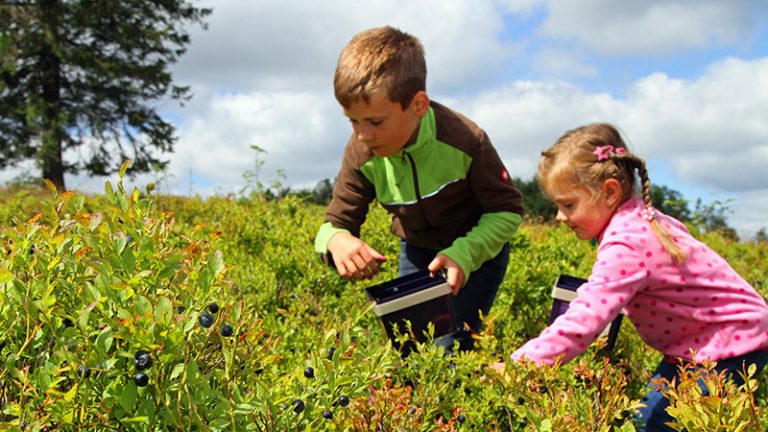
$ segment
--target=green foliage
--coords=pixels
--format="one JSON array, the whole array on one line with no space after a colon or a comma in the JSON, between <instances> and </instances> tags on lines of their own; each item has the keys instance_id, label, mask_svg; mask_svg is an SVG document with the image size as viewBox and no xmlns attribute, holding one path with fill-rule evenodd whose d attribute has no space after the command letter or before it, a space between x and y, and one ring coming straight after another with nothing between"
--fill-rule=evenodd
<instances>
[{"instance_id":1,"label":"green foliage","mask_svg":"<svg viewBox=\"0 0 768 432\"><path fill-rule=\"evenodd\" d=\"M535 175L531 180L525 181L518 177L514 178L513 182L521 192L523 196L523 204L526 215L529 219L540 222L554 220L557 210L555 206L546 196L541 189L539 183L538 179Z\"/></svg>"},{"instance_id":2,"label":"green foliage","mask_svg":"<svg viewBox=\"0 0 768 432\"><path fill-rule=\"evenodd\" d=\"M167 163L157 158L156 152L170 152L175 139L173 126L160 117L150 103L162 98L185 100L189 95L188 88L173 85L168 67L184 53L190 41L183 24L200 22L212 11L194 7L185 0L157 1L153 0L123 1L118 0L84 1L45 0L41 1L4 3L0 8L0 107L4 118L0 125L0 169L33 158L42 170L42 176L51 180L59 190L64 190L64 173L82 171L99 175L115 172L120 161L130 158L134 160L132 172L145 172ZM62 160L62 152L87 144L90 150L80 153L84 159L76 162Z\"/></svg>"},{"instance_id":3,"label":"green foliage","mask_svg":"<svg viewBox=\"0 0 768 432\"><path fill-rule=\"evenodd\" d=\"M150 195L150 191L125 190L120 181L100 195L60 194L25 188L5 189L0 197L0 347L0 430L149 430L357 431L558 430L635 431L630 416L638 408L648 373L660 359L658 354L643 344L630 325L624 325L615 349L607 354L599 342L566 366L539 368L529 364L507 364L504 375L496 368L515 347L544 329L551 304L550 291L557 274L587 275L595 252L589 243L578 241L566 228L541 225L524 226L515 236L508 271L484 330L476 336L477 351L448 356L431 343L417 344L418 349L404 360L390 345L363 292L364 287L396 276L397 241L388 231L390 216L374 206L361 235L389 258L380 275L372 281L349 283L321 265L311 247L324 210L293 195L278 199L257 194L200 199ZM751 431L768 422L768 375L765 371L740 392L733 383L713 380L721 407L695 396L692 377L682 380L674 403L676 419L690 430L702 430L690 410L702 410L734 431L739 424ZM768 245L735 243L717 233L708 233L704 238L765 295ZM153 361L149 369L137 370L136 352L145 350ZM211 302L219 305L210 328L199 325ZM135 374L146 373L148 385L137 386ZM234 328L232 336L221 335L224 323Z\"/></svg>"},{"instance_id":4,"label":"green foliage","mask_svg":"<svg viewBox=\"0 0 768 432\"><path fill-rule=\"evenodd\" d=\"M651 199L655 207L662 212L681 221L691 221L691 213L688 205L688 201L684 199L680 192L662 185L651 185L650 190Z\"/></svg>"}]
</instances>

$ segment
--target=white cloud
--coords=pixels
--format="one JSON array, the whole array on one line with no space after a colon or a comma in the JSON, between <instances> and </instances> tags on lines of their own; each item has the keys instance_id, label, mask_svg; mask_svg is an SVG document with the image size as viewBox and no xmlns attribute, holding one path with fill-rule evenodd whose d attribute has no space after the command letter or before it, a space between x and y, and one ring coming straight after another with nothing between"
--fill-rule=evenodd
<instances>
[{"instance_id":1,"label":"white cloud","mask_svg":"<svg viewBox=\"0 0 768 432\"><path fill-rule=\"evenodd\" d=\"M547 48L537 53L533 63L533 68L540 76L576 77L595 76L598 72L597 67L586 62L583 56L578 55L570 50Z\"/></svg>"},{"instance_id":2,"label":"white cloud","mask_svg":"<svg viewBox=\"0 0 768 432\"><path fill-rule=\"evenodd\" d=\"M641 54L659 55L672 53L685 49L707 47L712 44L732 46L749 41L756 22L755 17L764 11L765 5L758 1L740 0L725 1L713 0L656 0L634 1L596 0L550 0L548 4L549 15L541 30L542 34L555 38L572 38L603 53L622 55Z\"/></svg>"},{"instance_id":3,"label":"white cloud","mask_svg":"<svg viewBox=\"0 0 768 432\"><path fill-rule=\"evenodd\" d=\"M347 1L209 0L200 3L214 8L208 31L192 28L192 46L173 70L177 84L191 85L195 98L182 109L164 101L162 111L177 123L179 136L167 174L139 176L135 184L164 177L162 192L202 194L238 192L244 185L243 172L255 169L256 157L264 161L259 178L265 183L277 178L276 170L285 170L287 184L302 187L336 175L350 129L332 95L332 77L338 53L355 33L374 26L392 25L417 36L425 46L429 71L428 86L431 96L466 114L486 129L512 174L527 179L534 174L540 151L569 129L588 122L605 121L617 124L628 136L634 149L651 163L668 167L675 180L734 197L732 221L753 232L761 227L768 209L768 122L768 57L746 60L735 57L715 61L704 71L689 71L690 79L680 79L663 70L626 77L622 96L587 89L563 78L602 77L602 64L585 60L584 53L593 50L618 56L605 58L619 61L642 52L656 57L713 43L740 48L751 43L761 2L736 1L726 2L681 0L628 2L599 0L404 1L351 2ZM538 33L550 38L542 42L533 32L513 40L505 39L510 14L544 22ZM103 189L104 179L67 176L69 186L97 192ZM8 180L20 170L5 170L0 180ZM258 145L268 153L258 156L249 146ZM541 78L556 75L560 80Z\"/></svg>"},{"instance_id":4,"label":"white cloud","mask_svg":"<svg viewBox=\"0 0 768 432\"><path fill-rule=\"evenodd\" d=\"M213 8L208 29L191 28L193 44L175 67L175 78L198 89L210 86L240 91L266 91L305 90L331 86L337 55L354 34L371 27L391 25L418 37L425 47L429 69L429 82L432 89L454 89L485 81L490 76L500 74L503 62L516 52L515 47L497 37L505 24L492 2L426 0L417 2L399 1L355 2L332 0L320 2L305 0L286 2L279 0L229 0L225 2L214 2L209 0L201 4Z\"/></svg>"}]
</instances>

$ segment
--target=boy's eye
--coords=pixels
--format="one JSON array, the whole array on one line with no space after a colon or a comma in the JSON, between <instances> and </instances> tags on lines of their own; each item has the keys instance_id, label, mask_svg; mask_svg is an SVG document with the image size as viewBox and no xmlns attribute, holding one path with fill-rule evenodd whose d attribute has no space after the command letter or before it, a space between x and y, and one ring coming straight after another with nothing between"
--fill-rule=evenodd
<instances>
[{"instance_id":1,"label":"boy's eye","mask_svg":"<svg viewBox=\"0 0 768 432\"><path fill-rule=\"evenodd\" d=\"M381 120L370 120L369 123L373 126L377 126L381 125L383 121Z\"/></svg>"}]
</instances>

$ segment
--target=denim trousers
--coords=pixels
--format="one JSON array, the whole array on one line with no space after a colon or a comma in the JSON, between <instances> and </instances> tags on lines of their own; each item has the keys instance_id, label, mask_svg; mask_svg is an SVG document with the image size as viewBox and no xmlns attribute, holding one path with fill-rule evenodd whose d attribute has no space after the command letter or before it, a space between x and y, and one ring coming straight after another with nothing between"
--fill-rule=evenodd
<instances>
[{"instance_id":1,"label":"denim trousers","mask_svg":"<svg viewBox=\"0 0 768 432\"><path fill-rule=\"evenodd\" d=\"M472 332L476 332L482 329L482 322L480 318L480 310L485 317L490 310L505 274L509 259L510 246L507 242L498 254L493 258L487 261L477 270L470 275L468 280L456 296L451 297L457 329L454 333L442 336L434 341L437 345L444 347L446 353L451 353L455 341L459 341L459 350L471 350L473 346ZM403 276L413 272L426 269L439 251L435 250L422 248L411 245L401 239L400 243L399 270L399 276Z\"/></svg>"},{"instance_id":2,"label":"denim trousers","mask_svg":"<svg viewBox=\"0 0 768 432\"><path fill-rule=\"evenodd\" d=\"M649 391L641 401L647 406L640 409L636 419L638 423L638 430L648 432L675 431L664 423L674 421L666 411L670 401L664 397L662 392L649 383ZM737 385L742 385L744 382L739 373L750 365L755 363L758 374L768 362L768 349L749 353L717 362L714 370L718 372L726 371L728 378L732 379ZM665 378L671 382L674 377L678 383L680 379L678 364L664 360L657 366L652 378ZM709 393L702 379L698 379L698 383L703 395L708 395Z\"/></svg>"}]
</instances>

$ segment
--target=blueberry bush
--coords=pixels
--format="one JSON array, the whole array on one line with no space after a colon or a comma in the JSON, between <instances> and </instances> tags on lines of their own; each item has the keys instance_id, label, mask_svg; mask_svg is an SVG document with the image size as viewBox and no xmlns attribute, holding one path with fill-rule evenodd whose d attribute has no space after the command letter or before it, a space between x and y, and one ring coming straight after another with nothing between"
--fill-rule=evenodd
<instances>
[{"instance_id":1,"label":"blueberry bush","mask_svg":"<svg viewBox=\"0 0 768 432\"><path fill-rule=\"evenodd\" d=\"M484 330L476 336L476 351L447 355L430 343L416 343L417 350L404 358L388 341L365 296L363 288L396 276L397 242L388 232L388 215L373 207L362 235L390 258L374 281L349 283L321 264L312 250L313 236L322 219L323 208L290 196L275 201L261 195L194 198L154 195L151 188L125 190L121 179L115 186L107 183L103 194L58 193L27 188L3 190L0 203L0 430L274 431L523 431L634 431L633 414L640 404L647 376L660 357L641 342L630 325L623 325L616 347L608 353L599 342L568 365L538 368L529 364L507 364L504 375L492 367L547 324L552 283L559 274L588 275L594 250L561 227L525 225L512 240L513 250L507 274ZM687 372L685 379L669 390L677 430L758 431L768 425L768 375L746 371L742 389L707 369ZM768 289L767 245L739 243L710 233L705 238L765 295ZM702 398L694 382L703 377L712 394Z\"/></svg>"}]
</instances>

